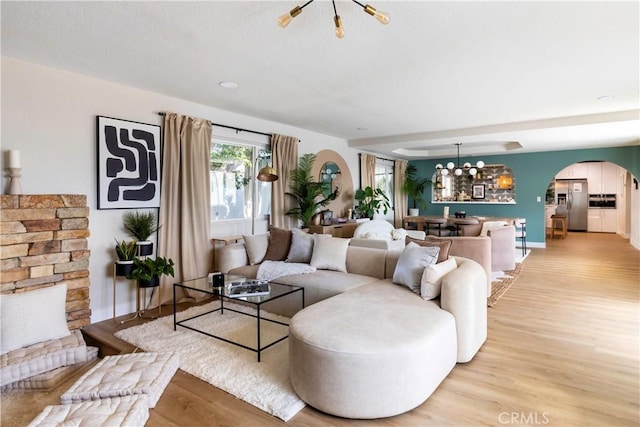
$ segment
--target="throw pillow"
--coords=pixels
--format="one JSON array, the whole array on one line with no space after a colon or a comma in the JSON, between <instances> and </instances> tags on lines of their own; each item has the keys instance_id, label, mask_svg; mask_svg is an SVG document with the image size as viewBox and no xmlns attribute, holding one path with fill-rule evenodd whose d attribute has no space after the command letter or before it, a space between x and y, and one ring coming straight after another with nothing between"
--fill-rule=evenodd
<instances>
[{"instance_id":1,"label":"throw pillow","mask_svg":"<svg viewBox=\"0 0 640 427\"><path fill-rule=\"evenodd\" d=\"M65 282L57 285L25 292L12 294L3 294L0 298L0 307L2 315L1 332L1 345L0 350L1 354L37 343L64 337L70 334L66 320L66 302L67 286Z\"/></svg>"},{"instance_id":2,"label":"throw pillow","mask_svg":"<svg viewBox=\"0 0 640 427\"><path fill-rule=\"evenodd\" d=\"M423 247L411 242L404 249L397 262L392 281L397 284L406 286L414 292L420 295L421 287L421 279L423 272L427 265L435 264L440 250L438 246L432 247Z\"/></svg>"},{"instance_id":3,"label":"throw pillow","mask_svg":"<svg viewBox=\"0 0 640 427\"><path fill-rule=\"evenodd\" d=\"M348 247L350 239L341 238L337 238L327 235L315 234L313 254L310 263L310 265L318 269L333 270L347 273L346 264L346 259Z\"/></svg>"},{"instance_id":4,"label":"throw pillow","mask_svg":"<svg viewBox=\"0 0 640 427\"><path fill-rule=\"evenodd\" d=\"M453 239L424 240L416 239L407 236L404 243L408 244L412 242L424 247L439 247L440 249L437 262L438 263L442 262L448 259L451 247L453 243Z\"/></svg>"},{"instance_id":5,"label":"throw pillow","mask_svg":"<svg viewBox=\"0 0 640 427\"><path fill-rule=\"evenodd\" d=\"M290 249L286 259L287 262L300 263L308 263L310 262L313 250L314 238L312 234L309 234L299 229L293 229Z\"/></svg>"},{"instance_id":6,"label":"throw pillow","mask_svg":"<svg viewBox=\"0 0 640 427\"><path fill-rule=\"evenodd\" d=\"M442 282L444 276L457 268L457 261L453 257L445 261L432 265L428 265L424 270L421 282L421 297L428 300L436 298L440 295Z\"/></svg>"},{"instance_id":7,"label":"throw pillow","mask_svg":"<svg viewBox=\"0 0 640 427\"><path fill-rule=\"evenodd\" d=\"M264 258L267 251L268 246L269 242L269 235L266 233L262 234L254 235L242 235L244 241L250 265L260 264Z\"/></svg>"},{"instance_id":8,"label":"throw pillow","mask_svg":"<svg viewBox=\"0 0 640 427\"><path fill-rule=\"evenodd\" d=\"M282 261L286 259L290 249L292 236L291 230L281 229L282 228L271 227L269 232L268 247L263 260Z\"/></svg>"}]
</instances>

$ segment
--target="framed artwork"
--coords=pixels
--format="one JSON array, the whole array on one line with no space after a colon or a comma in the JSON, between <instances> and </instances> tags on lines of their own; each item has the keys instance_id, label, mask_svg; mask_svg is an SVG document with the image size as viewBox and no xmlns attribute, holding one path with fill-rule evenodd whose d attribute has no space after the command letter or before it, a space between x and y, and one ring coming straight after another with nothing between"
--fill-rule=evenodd
<instances>
[{"instance_id":1,"label":"framed artwork","mask_svg":"<svg viewBox=\"0 0 640 427\"><path fill-rule=\"evenodd\" d=\"M483 184L473 184L472 187L472 198L475 199L484 199L485 197L485 185Z\"/></svg>"},{"instance_id":2,"label":"framed artwork","mask_svg":"<svg viewBox=\"0 0 640 427\"><path fill-rule=\"evenodd\" d=\"M101 116L97 116L97 155L98 209L149 208L158 208L160 203L161 167L161 126L124 120Z\"/></svg>"}]
</instances>

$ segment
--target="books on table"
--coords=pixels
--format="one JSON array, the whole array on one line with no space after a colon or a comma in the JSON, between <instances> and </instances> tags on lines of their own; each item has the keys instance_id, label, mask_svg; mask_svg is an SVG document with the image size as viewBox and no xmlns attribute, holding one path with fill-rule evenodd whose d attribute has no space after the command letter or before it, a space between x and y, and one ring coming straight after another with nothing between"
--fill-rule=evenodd
<instances>
[{"instance_id":1,"label":"books on table","mask_svg":"<svg viewBox=\"0 0 640 427\"><path fill-rule=\"evenodd\" d=\"M227 296L233 298L269 295L270 291L268 281L260 280L251 280L243 282L235 282L231 284L227 291Z\"/></svg>"}]
</instances>

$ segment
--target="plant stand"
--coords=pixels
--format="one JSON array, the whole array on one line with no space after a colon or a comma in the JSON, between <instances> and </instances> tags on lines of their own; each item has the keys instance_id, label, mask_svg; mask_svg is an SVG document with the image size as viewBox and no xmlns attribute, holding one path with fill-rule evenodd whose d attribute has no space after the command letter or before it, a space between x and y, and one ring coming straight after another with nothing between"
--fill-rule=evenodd
<instances>
[{"instance_id":1,"label":"plant stand","mask_svg":"<svg viewBox=\"0 0 640 427\"><path fill-rule=\"evenodd\" d=\"M141 288L136 280L136 312L130 317L126 319L120 321L116 320L116 310L117 298L116 300L117 278L120 277L124 277L116 275L116 265L114 262L113 271L113 316L112 318L114 322L121 324L131 321L137 318L146 319L154 319L158 318L161 314L161 304L158 307L157 315L151 316L144 316L147 310L141 309L140 299L140 294ZM146 290L149 288L142 288L144 291L143 301L147 301L147 294Z\"/></svg>"}]
</instances>

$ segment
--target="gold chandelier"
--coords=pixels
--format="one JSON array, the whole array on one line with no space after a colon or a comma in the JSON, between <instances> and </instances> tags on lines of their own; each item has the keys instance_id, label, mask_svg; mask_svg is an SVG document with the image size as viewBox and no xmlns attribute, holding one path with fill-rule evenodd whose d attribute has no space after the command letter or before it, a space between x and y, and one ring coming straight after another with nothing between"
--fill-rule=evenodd
<instances>
[{"instance_id":1,"label":"gold chandelier","mask_svg":"<svg viewBox=\"0 0 640 427\"><path fill-rule=\"evenodd\" d=\"M389 23L390 19L388 14L384 12L376 10L376 9L368 4L364 5L356 0L351 0L363 8L363 11L376 18L381 23L385 25ZM287 26L291 21L295 17L301 13L302 9L314 1L315 0L309 0L301 6L297 6L287 13L279 17L278 24L283 28ZM335 0L332 0L334 15L335 35L339 38L343 38L345 33L343 28L341 19L337 12Z\"/></svg>"}]
</instances>

